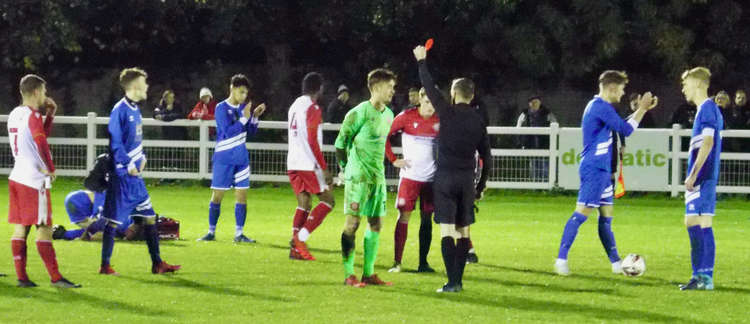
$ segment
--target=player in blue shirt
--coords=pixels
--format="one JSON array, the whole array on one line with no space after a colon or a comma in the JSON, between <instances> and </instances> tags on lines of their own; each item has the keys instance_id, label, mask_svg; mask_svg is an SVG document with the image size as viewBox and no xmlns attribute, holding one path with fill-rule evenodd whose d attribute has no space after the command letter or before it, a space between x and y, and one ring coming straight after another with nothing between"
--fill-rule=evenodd
<instances>
[{"instance_id":1,"label":"player in blue shirt","mask_svg":"<svg viewBox=\"0 0 750 324\"><path fill-rule=\"evenodd\" d=\"M111 268L110 261L114 244L114 231L117 226L124 223L131 217L139 217L143 219L145 238L152 261L152 273L157 274L177 271L180 265L170 265L163 261L160 256L159 241L155 223L156 217L141 173L144 169L146 164L146 158L142 143L143 134L140 109L137 103L146 99L148 86L146 82L147 74L143 70L136 68L127 68L120 73L119 82L125 93L125 97L116 103L111 113L108 128L110 140L109 149L114 171L111 177L105 201L103 218L108 219L108 226L105 227L102 240L102 258L100 274L118 274Z\"/></svg>"},{"instance_id":2,"label":"player in blue shirt","mask_svg":"<svg viewBox=\"0 0 750 324\"><path fill-rule=\"evenodd\" d=\"M206 235L198 239L198 241L214 241L216 225L220 214L220 209L224 194L229 189L234 188L236 201L235 208L236 232L234 238L234 243L252 243L256 241L243 234L247 211L247 193L250 175L249 155L246 145L247 136L253 136L257 131L259 121L258 120L265 110L265 104L261 104L251 111L252 102L246 102L250 86L250 82L247 77L241 74L236 74L230 79L230 94L228 98L217 105L215 111L216 128L217 132L216 139L217 143L213 154L212 181L211 185L212 195L209 207L209 229Z\"/></svg>"},{"instance_id":3,"label":"player in blue shirt","mask_svg":"<svg viewBox=\"0 0 750 324\"><path fill-rule=\"evenodd\" d=\"M688 283L680 286L680 290L713 290L713 273L715 254L715 246L712 225L716 201L716 189L719 172L722 139L720 131L724 128L722 113L714 100L708 97L708 88L710 84L710 71L704 67L697 67L682 73L682 91L687 100L698 107L694 121L690 143L685 197L685 222L690 239L691 249L692 277Z\"/></svg>"},{"instance_id":4,"label":"player in blue shirt","mask_svg":"<svg viewBox=\"0 0 750 324\"><path fill-rule=\"evenodd\" d=\"M613 214L613 186L611 164L613 156L613 131L627 137L634 131L647 111L652 109L658 104L658 98L647 92L638 98L638 110L626 121L620 118L612 104L621 102L628 79L625 72L608 70L602 73L599 78L599 94L589 101L584 112L581 125L583 136L583 149L579 169L580 185L576 210L565 225L558 254L554 267L556 274L566 275L570 273L567 260L569 250L575 240L578 230L596 208L599 212L599 237L608 256L614 273L621 273L621 264L611 226Z\"/></svg>"},{"instance_id":5,"label":"player in blue shirt","mask_svg":"<svg viewBox=\"0 0 750 324\"><path fill-rule=\"evenodd\" d=\"M81 229L67 230L61 225L56 225L53 230L53 239L73 240L79 238L87 240L97 233L103 230L107 223L106 219L101 218L106 192L94 192L87 190L78 190L70 193L66 196L64 204L71 223L78 225ZM125 232L132 223L129 218L126 222L120 225L115 229L116 235L121 237L125 235Z\"/></svg>"}]
</instances>

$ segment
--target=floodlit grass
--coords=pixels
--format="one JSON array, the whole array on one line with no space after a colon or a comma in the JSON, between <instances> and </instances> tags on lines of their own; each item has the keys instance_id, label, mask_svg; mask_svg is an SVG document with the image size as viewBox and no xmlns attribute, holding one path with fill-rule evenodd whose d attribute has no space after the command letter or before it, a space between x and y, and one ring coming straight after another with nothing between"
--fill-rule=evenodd
<instances>
[{"instance_id":1,"label":"floodlit grass","mask_svg":"<svg viewBox=\"0 0 750 324\"><path fill-rule=\"evenodd\" d=\"M30 237L28 273L41 287L31 289L16 288L8 237L12 230L5 220L0 224L1 252L0 270L9 276L0 279L0 323L93 323L110 322L133 323L200 322L204 323L313 322L432 322L437 323L486 322L686 322L699 323L748 321L750 298L750 207L743 197L720 201L714 224L717 244L715 291L680 292L676 287L690 276L688 237L682 223L683 205L681 200L650 196L625 198L617 202L613 227L621 254L638 253L646 256L647 270L643 277L629 278L611 274L609 263L598 240L595 218L583 225L570 254L571 277L558 277L551 272L563 226L574 206L574 196L527 192L490 192L481 203L477 224L471 228L480 263L467 266L463 293L442 295L433 292L445 282L439 246L438 227L434 226L433 247L429 259L437 274L387 273L393 257L393 230L397 213L390 208L385 219L376 269L383 279L395 282L393 287L348 288L342 285L344 277L340 251L340 234L343 223L342 207L338 205L308 242L318 262L289 261L288 246L295 200L289 186L265 186L250 190L246 233L260 242L253 245L233 245L234 224L232 195L226 195L217 232L217 242L195 242L207 229L208 187L181 184L149 188L156 212L180 220L182 240L162 242L162 258L184 266L176 275L152 275L146 245L142 242L117 242L112 262L121 277L98 276L100 248L99 242L55 241L55 245L62 274L85 287L75 290L58 290L49 286L48 277ZM80 188L78 179L60 179L53 190L54 221L69 226L62 203L66 193ZM403 265L408 271L417 268L418 220L412 222ZM363 227L357 238L357 269L361 274ZM0 181L0 196L7 197L7 181ZM1 203L0 213L7 215L7 202ZM338 189L336 199L343 202L343 190Z\"/></svg>"}]
</instances>

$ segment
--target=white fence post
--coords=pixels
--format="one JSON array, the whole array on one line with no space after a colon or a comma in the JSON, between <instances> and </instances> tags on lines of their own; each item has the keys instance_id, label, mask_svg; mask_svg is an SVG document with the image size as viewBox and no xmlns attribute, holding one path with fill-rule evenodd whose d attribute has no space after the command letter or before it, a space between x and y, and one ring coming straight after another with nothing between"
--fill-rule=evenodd
<instances>
[{"instance_id":1,"label":"white fence post","mask_svg":"<svg viewBox=\"0 0 750 324\"><path fill-rule=\"evenodd\" d=\"M680 174L681 160L680 162L681 142L681 136L679 136L679 132L681 129L681 125L677 124L672 124L672 151L671 158L672 162L671 179L671 197L677 197L679 192L679 186L681 186Z\"/></svg>"},{"instance_id":2,"label":"white fence post","mask_svg":"<svg viewBox=\"0 0 750 324\"><path fill-rule=\"evenodd\" d=\"M555 122L550 124L549 145L549 160L548 175L549 189L553 189L555 187L557 180L557 168L558 146L559 124Z\"/></svg>"},{"instance_id":3,"label":"white fence post","mask_svg":"<svg viewBox=\"0 0 750 324\"><path fill-rule=\"evenodd\" d=\"M202 179L207 178L208 170L208 146L209 142L208 129L208 123L201 120L199 126L199 140L200 144L199 149L199 178Z\"/></svg>"},{"instance_id":4,"label":"white fence post","mask_svg":"<svg viewBox=\"0 0 750 324\"><path fill-rule=\"evenodd\" d=\"M96 155L96 148L95 144L97 128L96 127L96 120L97 114L94 112L89 112L87 115L87 124L86 157L86 168L92 167L94 163Z\"/></svg>"}]
</instances>

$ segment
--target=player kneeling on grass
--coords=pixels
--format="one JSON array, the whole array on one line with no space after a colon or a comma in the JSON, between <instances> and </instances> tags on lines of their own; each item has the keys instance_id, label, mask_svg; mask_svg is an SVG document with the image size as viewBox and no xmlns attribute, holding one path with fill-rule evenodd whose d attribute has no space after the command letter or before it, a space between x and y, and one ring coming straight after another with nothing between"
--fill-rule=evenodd
<instances>
[{"instance_id":1,"label":"player kneeling on grass","mask_svg":"<svg viewBox=\"0 0 750 324\"><path fill-rule=\"evenodd\" d=\"M230 81L230 94L228 98L217 105L215 111L217 135L217 141L213 157L212 178L211 186L212 194L209 206L209 229L206 235L198 239L198 241L214 241L216 228L221 209L221 205L225 192L234 188L236 201L235 210L236 231L234 237L234 243L256 243L253 239L247 237L243 233L247 212L247 193L250 183L250 174L249 155L246 145L247 136L253 136L257 131L260 117L265 110L265 104L261 104L252 111L252 102L246 102L250 86L250 81L244 74L233 75Z\"/></svg>"},{"instance_id":2,"label":"player kneeling on grass","mask_svg":"<svg viewBox=\"0 0 750 324\"><path fill-rule=\"evenodd\" d=\"M114 171L111 177L107 191L104 205L103 216L109 223L105 227L102 239L102 256L100 274L117 274L109 263L113 251L115 228L134 217L142 218L145 238L152 263L152 273L158 274L180 270L180 265L170 265L161 259L158 234L156 228L156 215L154 211L141 173L144 169L146 164L146 156L142 146L143 135L141 114L138 103L146 99L148 86L146 82L147 74L143 70L136 68L129 68L122 71L119 78L120 84L125 92L125 97L116 103L111 113L108 128L110 140L109 149Z\"/></svg>"},{"instance_id":3,"label":"player kneeling on grass","mask_svg":"<svg viewBox=\"0 0 750 324\"><path fill-rule=\"evenodd\" d=\"M698 67L685 72L682 76L682 91L688 101L694 104L698 107L693 126L689 150L688 169L688 176L685 182L686 189L685 196L685 223L689 235L691 248L692 277L687 284L680 285L680 290L714 290L713 275L715 256L715 245L712 224L716 202L716 187L719 176L722 139L720 131L725 127L721 111L714 100L709 98L707 93L710 82L710 71L703 67Z\"/></svg>"},{"instance_id":4,"label":"player kneeling on grass","mask_svg":"<svg viewBox=\"0 0 750 324\"><path fill-rule=\"evenodd\" d=\"M287 160L288 174L292 188L295 193L298 203L293 220L293 235L290 244L290 259L315 260L308 250L305 243L313 232L323 221L334 206L334 197L329 188L331 177L327 169L327 165L321 150L322 146L322 112L317 103L323 89L323 76L316 72L310 72L304 78L302 84L302 96L298 97L290 107L288 114L288 136L289 146ZM318 195L320 202L311 212L311 194Z\"/></svg>"},{"instance_id":5,"label":"player kneeling on grass","mask_svg":"<svg viewBox=\"0 0 750 324\"><path fill-rule=\"evenodd\" d=\"M21 79L19 87L22 98L22 105L13 109L8 117L7 124L10 147L15 162L8 178L9 204L8 222L15 225L11 240L11 246L19 287L33 287L38 286L29 279L26 271L27 253L27 238L32 225L36 225L37 231L36 247L51 278L52 285L61 288L76 288L81 287L65 279L59 272L55 251L52 245L52 214L49 189L55 177L55 169L47 140L52 128L52 124L57 107L54 101L46 96L45 80L36 75L26 75ZM40 110L43 106L47 110L43 122Z\"/></svg>"},{"instance_id":6,"label":"player kneeling on grass","mask_svg":"<svg viewBox=\"0 0 750 324\"><path fill-rule=\"evenodd\" d=\"M612 104L621 102L628 79L625 72L608 70L602 73L599 78L599 94L588 103L584 111L581 125L583 136L583 147L581 163L579 167L580 185L576 210L565 225L554 269L557 274L566 276L570 273L567 260L569 251L575 239L579 228L597 208L599 212L599 237L611 264L612 272L618 274L622 272L620 259L611 227L613 211L614 184L612 178L613 134L617 133L627 136L633 133L646 112L656 107L659 99L648 92L638 98L638 109L627 121L620 118Z\"/></svg>"},{"instance_id":7,"label":"player kneeling on grass","mask_svg":"<svg viewBox=\"0 0 750 324\"><path fill-rule=\"evenodd\" d=\"M367 84L371 94L370 99L351 109L346 115L335 143L337 158L344 174L339 177L345 179L345 206L346 222L341 239L343 261L346 279L344 283L349 286L360 287L367 285L392 285L392 283L383 281L373 272L379 243L379 236L383 218L386 213L386 187L384 165L385 144L393 119L393 112L386 106L392 99L396 82L396 74L386 69L377 69L368 73ZM355 234L359 226L361 217L366 217L370 228L365 232L363 273L361 283L354 274L355 244Z\"/></svg>"},{"instance_id":8,"label":"player kneeling on grass","mask_svg":"<svg viewBox=\"0 0 750 324\"><path fill-rule=\"evenodd\" d=\"M420 202L421 220L419 232L419 264L417 272L436 272L429 265L427 260L432 238L432 213L434 209L432 183L436 168L435 157L435 143L439 128L439 118L435 115L435 111L423 87L419 92L419 106L405 111L395 117L389 133L389 139L386 143L386 155L391 163L396 167L400 168L400 179L395 207L400 211L394 234L394 265L388 272L400 272L403 253L407 237L409 219L419 197ZM402 141L403 159L398 159L391 149L390 138L398 133L402 133Z\"/></svg>"},{"instance_id":9,"label":"player kneeling on grass","mask_svg":"<svg viewBox=\"0 0 750 324\"><path fill-rule=\"evenodd\" d=\"M53 228L53 239L73 240L79 238L86 240L90 240L93 235L103 231L107 221L101 217L110 177L111 159L107 153L103 153L98 156L93 169L84 180L84 186L87 190L79 190L71 192L66 196L64 204L68 215L71 222L79 226L80 229L66 231L62 225L55 225ZM123 224L116 229L118 236L123 237L129 225L133 222L128 222Z\"/></svg>"}]
</instances>

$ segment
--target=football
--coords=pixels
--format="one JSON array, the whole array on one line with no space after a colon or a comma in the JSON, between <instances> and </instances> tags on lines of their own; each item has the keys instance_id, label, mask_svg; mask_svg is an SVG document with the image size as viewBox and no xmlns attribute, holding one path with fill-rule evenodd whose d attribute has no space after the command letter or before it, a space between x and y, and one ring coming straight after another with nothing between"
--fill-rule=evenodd
<instances>
[{"instance_id":1,"label":"football","mask_svg":"<svg viewBox=\"0 0 750 324\"><path fill-rule=\"evenodd\" d=\"M646 268L645 259L640 255L631 253L626 256L622 261L621 265L622 267L622 271L624 275L629 277L640 276L645 272Z\"/></svg>"}]
</instances>

